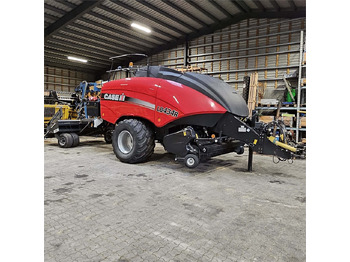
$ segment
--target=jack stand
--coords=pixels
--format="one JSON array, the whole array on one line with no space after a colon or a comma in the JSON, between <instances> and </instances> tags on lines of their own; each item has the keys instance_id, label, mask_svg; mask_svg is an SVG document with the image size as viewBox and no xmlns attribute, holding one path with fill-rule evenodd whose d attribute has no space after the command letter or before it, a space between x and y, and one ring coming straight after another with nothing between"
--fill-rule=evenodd
<instances>
[{"instance_id":1,"label":"jack stand","mask_svg":"<svg viewBox=\"0 0 350 262\"><path fill-rule=\"evenodd\" d=\"M249 150L248 161L248 172L252 172L253 155L253 151L252 147L249 146Z\"/></svg>"}]
</instances>

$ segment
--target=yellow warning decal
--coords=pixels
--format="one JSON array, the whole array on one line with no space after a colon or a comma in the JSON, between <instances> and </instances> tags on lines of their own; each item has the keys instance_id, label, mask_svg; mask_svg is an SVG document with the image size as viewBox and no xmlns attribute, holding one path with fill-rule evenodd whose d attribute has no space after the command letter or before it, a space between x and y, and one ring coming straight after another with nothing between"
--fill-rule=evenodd
<instances>
[{"instance_id":1,"label":"yellow warning decal","mask_svg":"<svg viewBox=\"0 0 350 262\"><path fill-rule=\"evenodd\" d=\"M255 138L253 143L255 146L258 140L256 139Z\"/></svg>"},{"instance_id":2,"label":"yellow warning decal","mask_svg":"<svg viewBox=\"0 0 350 262\"><path fill-rule=\"evenodd\" d=\"M186 131L183 131L184 136L186 136Z\"/></svg>"}]
</instances>

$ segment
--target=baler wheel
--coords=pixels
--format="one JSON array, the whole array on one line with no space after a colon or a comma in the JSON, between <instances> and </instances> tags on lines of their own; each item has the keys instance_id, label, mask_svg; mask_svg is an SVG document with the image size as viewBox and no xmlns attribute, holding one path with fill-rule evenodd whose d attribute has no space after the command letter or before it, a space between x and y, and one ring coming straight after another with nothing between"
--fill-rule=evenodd
<instances>
[{"instance_id":1,"label":"baler wheel","mask_svg":"<svg viewBox=\"0 0 350 262\"><path fill-rule=\"evenodd\" d=\"M197 167L200 161L199 160L198 156L193 154L187 154L184 159L185 165L189 168L193 168Z\"/></svg>"},{"instance_id":2,"label":"baler wheel","mask_svg":"<svg viewBox=\"0 0 350 262\"><path fill-rule=\"evenodd\" d=\"M73 139L73 142L72 147L74 147L78 146L80 142L79 135L75 133L70 133Z\"/></svg>"},{"instance_id":3,"label":"baler wheel","mask_svg":"<svg viewBox=\"0 0 350 262\"><path fill-rule=\"evenodd\" d=\"M73 138L71 134L69 133L63 133L59 135L58 140L58 145L63 148L67 148L72 147L73 143Z\"/></svg>"},{"instance_id":4,"label":"baler wheel","mask_svg":"<svg viewBox=\"0 0 350 262\"><path fill-rule=\"evenodd\" d=\"M115 154L120 161L128 163L137 163L146 161L153 153L155 145L154 133L151 127L139 120L135 119L127 119L118 123L113 133L112 140L113 149Z\"/></svg>"}]
</instances>

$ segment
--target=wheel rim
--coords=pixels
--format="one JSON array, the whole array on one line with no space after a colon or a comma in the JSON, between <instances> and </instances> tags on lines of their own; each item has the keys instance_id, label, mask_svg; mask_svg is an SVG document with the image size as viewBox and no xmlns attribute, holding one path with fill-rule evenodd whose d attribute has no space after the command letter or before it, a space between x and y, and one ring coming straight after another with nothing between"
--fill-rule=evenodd
<instances>
[{"instance_id":1,"label":"wheel rim","mask_svg":"<svg viewBox=\"0 0 350 262\"><path fill-rule=\"evenodd\" d=\"M190 166L194 165L195 161L192 157L191 157L187 159L187 164Z\"/></svg>"},{"instance_id":2,"label":"wheel rim","mask_svg":"<svg viewBox=\"0 0 350 262\"><path fill-rule=\"evenodd\" d=\"M119 134L118 139L118 147L121 152L125 154L126 154L130 153L133 147L133 138L129 131L125 130L124 130Z\"/></svg>"}]
</instances>

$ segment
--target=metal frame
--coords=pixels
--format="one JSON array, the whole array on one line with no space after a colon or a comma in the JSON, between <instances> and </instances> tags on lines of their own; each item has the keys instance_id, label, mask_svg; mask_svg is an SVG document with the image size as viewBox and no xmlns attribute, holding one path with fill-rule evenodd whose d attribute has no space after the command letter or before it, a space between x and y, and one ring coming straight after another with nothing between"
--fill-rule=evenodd
<instances>
[{"instance_id":1,"label":"metal frame","mask_svg":"<svg viewBox=\"0 0 350 262\"><path fill-rule=\"evenodd\" d=\"M87 13L95 7L99 5L104 1L102 0L98 0L100 1L84 1L78 6L69 12L52 24L46 28L45 29L45 33L44 40L46 41L50 38L53 33L57 32L67 25L72 21L77 19Z\"/></svg>"},{"instance_id":2,"label":"metal frame","mask_svg":"<svg viewBox=\"0 0 350 262\"><path fill-rule=\"evenodd\" d=\"M303 51L304 35L304 31L301 31L300 34L300 52L299 61L298 80L298 84L297 89L298 87L297 98L297 114L296 133L296 141L299 142L299 130L300 132L299 125L300 118L299 111L301 110L300 106L301 90L301 78Z\"/></svg>"}]
</instances>

